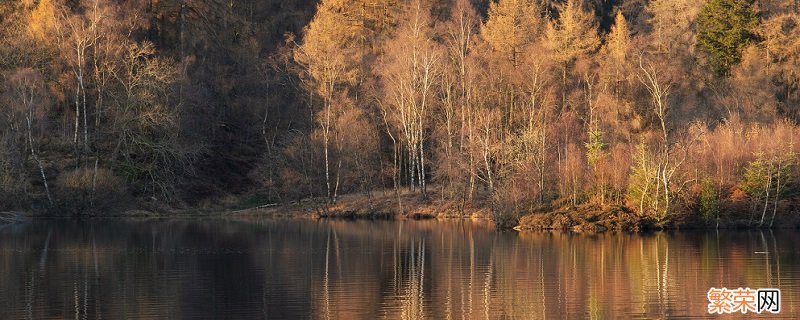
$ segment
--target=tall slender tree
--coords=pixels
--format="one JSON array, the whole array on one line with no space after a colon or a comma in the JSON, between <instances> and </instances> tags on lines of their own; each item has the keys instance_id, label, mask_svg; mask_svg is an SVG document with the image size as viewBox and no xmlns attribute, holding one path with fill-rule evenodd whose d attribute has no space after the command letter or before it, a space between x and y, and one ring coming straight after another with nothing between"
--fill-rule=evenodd
<instances>
[{"instance_id":1,"label":"tall slender tree","mask_svg":"<svg viewBox=\"0 0 800 320\"><path fill-rule=\"evenodd\" d=\"M558 62L561 66L562 85L561 104L562 109L567 110L568 73L570 64L576 60L579 56L590 53L597 49L600 44L600 40L597 30L597 22L592 14L584 9L583 0L569 0L560 7L558 19L550 22L547 28L547 43L552 52L554 60Z\"/></svg>"},{"instance_id":2,"label":"tall slender tree","mask_svg":"<svg viewBox=\"0 0 800 320\"><path fill-rule=\"evenodd\" d=\"M421 0L414 0L403 14L402 22L394 38L388 41L386 45L385 66L381 67L381 77L385 91L383 105L390 110L386 111L396 131L400 132L407 147L410 183L412 187L418 182L422 197L427 197L427 172L426 145L429 134L429 119L436 99L435 86L441 72L442 49L434 40L433 28L428 4Z\"/></svg>"},{"instance_id":3,"label":"tall slender tree","mask_svg":"<svg viewBox=\"0 0 800 320\"><path fill-rule=\"evenodd\" d=\"M356 78L357 66L352 56L355 43L361 33L362 28L347 14L346 1L336 0L325 0L319 4L314 18L304 30L302 43L298 45L295 51L295 59L305 68L305 86L309 93L308 104L312 113L316 112L313 106L314 96L318 95L322 101L321 110L314 116L317 120L322 134L326 193L329 201L335 202L331 177L331 153L330 146L333 139L334 109L335 100L338 95L347 94L348 85L352 84Z\"/></svg>"}]
</instances>

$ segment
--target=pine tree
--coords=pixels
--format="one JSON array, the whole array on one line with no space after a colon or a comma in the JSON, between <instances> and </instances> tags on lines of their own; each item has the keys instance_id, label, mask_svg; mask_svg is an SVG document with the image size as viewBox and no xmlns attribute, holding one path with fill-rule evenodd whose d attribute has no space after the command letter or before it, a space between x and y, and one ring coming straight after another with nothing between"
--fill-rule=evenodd
<instances>
[{"instance_id":1,"label":"pine tree","mask_svg":"<svg viewBox=\"0 0 800 320\"><path fill-rule=\"evenodd\" d=\"M629 57L628 52L630 49L630 32L628 23L621 10L619 10L615 18L615 22L606 38L606 42L603 51L605 58L606 72L605 76L608 83L612 84L612 91L615 98L619 98L622 94L622 83L625 77L625 66Z\"/></svg>"},{"instance_id":2,"label":"pine tree","mask_svg":"<svg viewBox=\"0 0 800 320\"><path fill-rule=\"evenodd\" d=\"M707 56L707 64L717 75L722 76L728 75L730 68L740 62L743 49L756 39L755 30L759 23L759 14L755 9L754 0L711 0L703 7L698 18L698 26L697 45Z\"/></svg>"},{"instance_id":3,"label":"pine tree","mask_svg":"<svg viewBox=\"0 0 800 320\"><path fill-rule=\"evenodd\" d=\"M613 59L615 63L623 63L627 58L627 53L630 43L630 32L627 20L622 13L622 11L618 11L615 18L615 22L608 35L605 50L609 57Z\"/></svg>"},{"instance_id":4,"label":"pine tree","mask_svg":"<svg viewBox=\"0 0 800 320\"><path fill-rule=\"evenodd\" d=\"M525 47L532 43L537 37L540 30L540 14L539 9L535 1L531 0L503 0L490 3L488 20L481 30L484 39L491 45L493 50L497 51L504 55L511 61L512 65L516 67L520 58L519 56Z\"/></svg>"},{"instance_id":5,"label":"pine tree","mask_svg":"<svg viewBox=\"0 0 800 320\"><path fill-rule=\"evenodd\" d=\"M558 20L548 24L546 35L547 35L547 44L550 48L556 61L562 66L562 108L566 108L566 97L568 73L568 68L571 63L580 56L594 51L600 46L600 39L597 32L597 23L592 13L586 11L582 8L583 0L569 0L561 7Z\"/></svg>"}]
</instances>

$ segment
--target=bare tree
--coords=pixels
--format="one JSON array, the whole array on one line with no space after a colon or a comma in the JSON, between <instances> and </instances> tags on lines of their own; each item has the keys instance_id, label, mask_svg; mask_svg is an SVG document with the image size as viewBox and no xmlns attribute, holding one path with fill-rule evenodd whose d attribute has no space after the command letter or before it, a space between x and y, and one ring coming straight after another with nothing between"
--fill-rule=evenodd
<instances>
[{"instance_id":1,"label":"bare tree","mask_svg":"<svg viewBox=\"0 0 800 320\"><path fill-rule=\"evenodd\" d=\"M335 195L331 181L330 156L330 145L333 139L333 108L337 97L348 94L346 85L355 81L357 69L351 56L353 47L361 30L360 26L348 23L348 16L344 8L345 4L337 0L327 0L320 3L315 17L305 29L303 42L296 47L295 58L305 69L305 85L310 95L309 103L313 102L314 94L321 96L323 104L321 112L317 116L317 122L322 132L326 190L329 202L336 202Z\"/></svg>"},{"instance_id":2,"label":"bare tree","mask_svg":"<svg viewBox=\"0 0 800 320\"><path fill-rule=\"evenodd\" d=\"M153 44L146 42L141 44L129 42L126 46L125 54L113 74L116 88L112 97L113 107L109 109L111 121L109 130L114 146L111 152L112 169L123 174L129 181L143 183L143 189L153 197L160 196L168 198L174 195L174 182L179 172L187 172L191 170L190 159L197 150L190 150L188 145L182 144L179 133L180 114L174 85L179 79L178 67L170 61L153 57L155 50Z\"/></svg>"},{"instance_id":3,"label":"bare tree","mask_svg":"<svg viewBox=\"0 0 800 320\"><path fill-rule=\"evenodd\" d=\"M12 95L11 99L11 103L12 108L16 107L17 112L24 118L25 138L28 148L30 154L38 168L48 202L51 207L53 204L53 199L51 194L47 177L38 150L37 136L36 129L41 127L34 125L36 121L44 117L47 103L46 95L46 91L42 77L37 71L29 68L17 69L9 78L9 88Z\"/></svg>"},{"instance_id":4,"label":"bare tree","mask_svg":"<svg viewBox=\"0 0 800 320\"><path fill-rule=\"evenodd\" d=\"M434 86L440 75L440 48L433 40L429 9L419 0L413 3L406 12L407 18L398 31L397 36L387 43L386 64L381 73L385 89L384 106L391 108L388 113L390 122L401 134L408 149L408 160L410 176L410 184L412 189L418 181L422 196L427 198L426 178L427 172L425 150L430 112L436 96Z\"/></svg>"}]
</instances>

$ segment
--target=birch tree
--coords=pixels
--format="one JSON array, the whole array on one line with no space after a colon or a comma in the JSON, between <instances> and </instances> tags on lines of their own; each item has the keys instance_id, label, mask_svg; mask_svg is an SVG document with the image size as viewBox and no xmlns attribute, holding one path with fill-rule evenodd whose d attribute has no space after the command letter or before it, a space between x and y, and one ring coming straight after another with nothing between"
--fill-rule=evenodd
<instances>
[{"instance_id":1,"label":"birch tree","mask_svg":"<svg viewBox=\"0 0 800 320\"><path fill-rule=\"evenodd\" d=\"M655 168L650 173L656 176L651 178L656 181L655 190L650 191L654 196L655 217L658 224L666 222L673 208L672 206L675 201L675 196L680 193L683 185L676 183L676 175L687 157L688 147L695 139L685 142L682 147L682 154L677 154L674 149L679 145L673 141L669 120L672 109L670 98L674 84L672 80L664 76L663 68L652 62L646 62L640 54L639 61L639 70L637 77L649 94L651 102L652 113L656 120L656 125L660 134L660 146L655 159Z\"/></svg>"},{"instance_id":2,"label":"birch tree","mask_svg":"<svg viewBox=\"0 0 800 320\"><path fill-rule=\"evenodd\" d=\"M305 80L304 85L309 93L308 101L310 110L314 111L313 103L315 94L322 99L321 110L316 114L317 122L322 133L325 180L327 197L330 202L335 202L334 192L331 177L331 142L333 141L334 119L333 109L337 95L347 94L347 86L353 83L356 78L357 67L351 55L362 28L347 15L347 2L336 0L324 0L318 6L314 18L304 30L304 37L301 44L296 47L295 58L305 69Z\"/></svg>"},{"instance_id":3,"label":"birch tree","mask_svg":"<svg viewBox=\"0 0 800 320\"><path fill-rule=\"evenodd\" d=\"M44 166L39 152L38 137L41 131L42 127L40 120L45 117L47 103L45 85L41 75L35 70L28 68L23 68L15 71L9 78L9 102L13 113L9 118L16 122L21 120L24 124L20 125L16 124L17 129L24 128L24 138L29 154L37 166L47 199L50 206L54 204Z\"/></svg>"},{"instance_id":4,"label":"birch tree","mask_svg":"<svg viewBox=\"0 0 800 320\"><path fill-rule=\"evenodd\" d=\"M464 189L462 203L472 199L475 183L475 160L471 148L474 143L474 128L472 124L474 120L472 97L474 85L471 80L478 71L474 67L471 57L474 47L474 42L478 34L480 20L469 0L457 0L449 18L444 24L443 33L445 53L442 62L441 105L445 115L446 139L444 143L445 152L444 163L448 183L452 184L454 180L459 179L459 175L463 176ZM466 162L464 169L455 162Z\"/></svg>"},{"instance_id":5,"label":"birch tree","mask_svg":"<svg viewBox=\"0 0 800 320\"><path fill-rule=\"evenodd\" d=\"M427 197L426 178L427 174L426 153L426 141L428 137L428 122L436 96L435 85L440 73L441 50L433 39L433 31L431 27L430 10L423 1L417 0L410 5L405 13L403 21L394 38L387 42L386 47L385 67L382 68L381 77L385 92L382 105L386 107L389 121L400 134L407 148L409 181L412 188L418 183L422 197Z\"/></svg>"}]
</instances>

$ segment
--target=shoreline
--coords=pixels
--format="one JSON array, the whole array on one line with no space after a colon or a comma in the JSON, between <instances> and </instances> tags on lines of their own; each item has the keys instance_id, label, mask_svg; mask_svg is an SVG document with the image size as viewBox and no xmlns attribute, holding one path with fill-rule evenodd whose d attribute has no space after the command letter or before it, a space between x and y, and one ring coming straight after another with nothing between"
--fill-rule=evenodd
<instances>
[{"instance_id":1,"label":"shoreline","mask_svg":"<svg viewBox=\"0 0 800 320\"><path fill-rule=\"evenodd\" d=\"M285 204L269 203L254 203L252 194L233 196L211 205L177 208L143 202L135 208L106 214L75 217L71 215L46 215L28 212L4 212L18 215L24 219L45 218L75 218L80 219L113 218L225 218L269 215L273 217L323 219L362 220L422 220L431 219L444 220L457 219L494 220L490 207L445 200L435 191L430 192L428 199L423 199L418 193L403 189L399 194L390 189L372 192L340 195L335 203L329 203L325 197L309 198ZM676 214L668 222L659 224L647 217L639 216L623 206L587 203L575 206L541 207L513 219L519 222L497 229L524 232L557 231L575 233L625 232L630 233L665 230L740 230L795 229L800 228L800 218L788 208L778 216L773 226L753 224L753 213L729 206L719 218L719 223L704 221L695 213Z\"/></svg>"}]
</instances>

